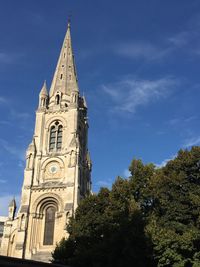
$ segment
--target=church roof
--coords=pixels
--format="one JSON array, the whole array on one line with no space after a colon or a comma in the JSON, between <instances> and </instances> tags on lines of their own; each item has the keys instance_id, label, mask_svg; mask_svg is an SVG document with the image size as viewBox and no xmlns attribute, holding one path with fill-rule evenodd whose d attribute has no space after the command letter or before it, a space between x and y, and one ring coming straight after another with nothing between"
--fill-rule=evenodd
<instances>
[{"instance_id":1,"label":"church roof","mask_svg":"<svg viewBox=\"0 0 200 267\"><path fill-rule=\"evenodd\" d=\"M62 47L58 61L57 65L52 82L50 90L50 97L54 95L58 91L62 92L64 94L68 94L69 96L72 91L79 91L75 66L74 58L73 54L71 38L70 27L70 22L68 22L67 32L66 33Z\"/></svg>"}]
</instances>

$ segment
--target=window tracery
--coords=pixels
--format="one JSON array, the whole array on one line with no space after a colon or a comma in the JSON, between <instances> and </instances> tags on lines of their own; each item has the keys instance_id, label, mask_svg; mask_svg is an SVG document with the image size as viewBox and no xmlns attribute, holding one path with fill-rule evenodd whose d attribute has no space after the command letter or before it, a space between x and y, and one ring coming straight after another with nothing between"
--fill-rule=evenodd
<instances>
[{"instance_id":1,"label":"window tracery","mask_svg":"<svg viewBox=\"0 0 200 267\"><path fill-rule=\"evenodd\" d=\"M60 151L62 147L62 142L63 130L63 126L61 125L59 121L57 121L51 126L50 130L49 147L49 151L51 152L56 151Z\"/></svg>"}]
</instances>

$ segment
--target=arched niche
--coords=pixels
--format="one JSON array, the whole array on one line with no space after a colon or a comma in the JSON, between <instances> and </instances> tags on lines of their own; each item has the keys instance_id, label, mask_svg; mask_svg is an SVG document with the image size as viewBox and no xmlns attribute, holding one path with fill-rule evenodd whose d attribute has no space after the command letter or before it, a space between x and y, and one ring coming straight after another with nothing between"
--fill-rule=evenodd
<instances>
[{"instance_id":1,"label":"arched niche","mask_svg":"<svg viewBox=\"0 0 200 267\"><path fill-rule=\"evenodd\" d=\"M30 248L33 252L33 250L37 250L38 246L44 247L47 246L54 246L58 240L56 233L57 233L59 225L59 222L64 212L64 209L63 202L59 195L58 194L49 192L50 193L45 193L37 198L33 204L31 208L31 214L33 219L32 222L32 227L31 225L32 230L30 238L31 240Z\"/></svg>"},{"instance_id":2,"label":"arched niche","mask_svg":"<svg viewBox=\"0 0 200 267\"><path fill-rule=\"evenodd\" d=\"M43 182L48 181L55 180L59 180L57 179L63 180L64 178L64 164L63 160L57 157L52 157L54 158L50 158L44 161L41 166L41 177Z\"/></svg>"}]
</instances>

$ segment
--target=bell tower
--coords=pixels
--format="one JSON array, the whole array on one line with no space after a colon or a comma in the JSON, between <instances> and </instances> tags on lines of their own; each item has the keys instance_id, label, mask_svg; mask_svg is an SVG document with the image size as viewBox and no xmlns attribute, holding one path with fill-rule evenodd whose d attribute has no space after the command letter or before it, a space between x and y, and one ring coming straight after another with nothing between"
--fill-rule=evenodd
<instances>
[{"instance_id":1,"label":"bell tower","mask_svg":"<svg viewBox=\"0 0 200 267\"><path fill-rule=\"evenodd\" d=\"M51 253L55 246L62 238L67 236L66 227L69 216L73 215L81 199L91 192L91 177L90 175L92 166L87 146L88 127L87 114L87 107L85 98L80 95L78 85L70 32L70 23L68 23L67 31L64 40L54 75L49 93L45 81L40 92L38 108L36 112L36 117L34 134L26 153L26 166L24 172L24 180L22 189L21 202L18 213L12 224L14 236L9 236L5 234L2 241L1 254L15 257L47 261L51 258ZM12 239L15 249L10 250L7 238ZM8 228L5 223L5 232L8 233Z\"/></svg>"}]
</instances>

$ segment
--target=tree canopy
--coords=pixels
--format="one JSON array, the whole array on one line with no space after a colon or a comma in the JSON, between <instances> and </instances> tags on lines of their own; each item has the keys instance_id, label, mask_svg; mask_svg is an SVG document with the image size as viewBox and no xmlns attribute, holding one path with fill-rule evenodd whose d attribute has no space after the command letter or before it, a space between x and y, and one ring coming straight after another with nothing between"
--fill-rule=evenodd
<instances>
[{"instance_id":1,"label":"tree canopy","mask_svg":"<svg viewBox=\"0 0 200 267\"><path fill-rule=\"evenodd\" d=\"M196 267L200 266L200 147L194 147L190 150L180 150L175 159L171 160L163 168L158 168L153 164L145 164L140 160L134 158L129 168L131 175L128 179L118 177L114 183L111 190L102 187L98 194L89 196L81 202L77 209L74 217L70 219L67 229L69 234L69 238L60 242L53 253L54 262L57 262L75 267L123 267L129 266L142 267L160 266L188 267L192 266Z\"/></svg>"}]
</instances>

